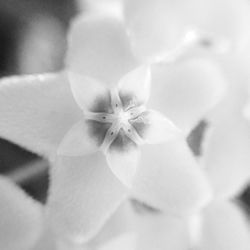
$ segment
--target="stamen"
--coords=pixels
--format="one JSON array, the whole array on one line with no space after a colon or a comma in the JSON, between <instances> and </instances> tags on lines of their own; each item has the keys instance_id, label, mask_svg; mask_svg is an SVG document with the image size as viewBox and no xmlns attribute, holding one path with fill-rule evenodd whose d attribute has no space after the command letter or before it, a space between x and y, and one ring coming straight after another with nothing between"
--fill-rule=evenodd
<instances>
[{"instance_id":1,"label":"stamen","mask_svg":"<svg viewBox=\"0 0 250 250\"><path fill-rule=\"evenodd\" d=\"M113 109L113 112L116 114L120 112L121 110L122 112L123 106L121 101L117 90L112 90L111 93L111 105Z\"/></svg>"},{"instance_id":2,"label":"stamen","mask_svg":"<svg viewBox=\"0 0 250 250\"><path fill-rule=\"evenodd\" d=\"M138 106L140 107L135 107L131 109L127 110L129 111L129 114L130 118L128 119L135 119L142 113L146 110L145 106Z\"/></svg>"},{"instance_id":3,"label":"stamen","mask_svg":"<svg viewBox=\"0 0 250 250\"><path fill-rule=\"evenodd\" d=\"M144 140L140 137L135 128L131 125L126 125L128 126L123 126L124 132L125 130L125 135L134 142L138 145L140 145L144 144Z\"/></svg>"},{"instance_id":4,"label":"stamen","mask_svg":"<svg viewBox=\"0 0 250 250\"><path fill-rule=\"evenodd\" d=\"M107 151L110 146L117 136L120 130L120 127L116 124L118 123L114 123L109 129L106 134L102 144L100 148L105 152Z\"/></svg>"},{"instance_id":5,"label":"stamen","mask_svg":"<svg viewBox=\"0 0 250 250\"><path fill-rule=\"evenodd\" d=\"M103 113L86 112L84 114L85 119L88 120L92 120L97 121L103 123L114 123L112 122L116 119L115 118L113 114Z\"/></svg>"}]
</instances>

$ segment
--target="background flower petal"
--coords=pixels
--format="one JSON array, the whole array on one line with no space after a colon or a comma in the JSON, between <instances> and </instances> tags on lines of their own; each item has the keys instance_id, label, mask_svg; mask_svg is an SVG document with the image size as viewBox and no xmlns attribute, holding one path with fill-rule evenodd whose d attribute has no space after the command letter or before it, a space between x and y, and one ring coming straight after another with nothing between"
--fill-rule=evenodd
<instances>
[{"instance_id":1,"label":"background flower petal","mask_svg":"<svg viewBox=\"0 0 250 250\"><path fill-rule=\"evenodd\" d=\"M223 76L216 64L212 61L201 59L194 59L172 64L160 64L155 66L152 71L152 87L150 99L148 105L164 114L186 133L190 132L212 107L219 102L225 92L225 81Z\"/></svg>"},{"instance_id":2,"label":"background flower petal","mask_svg":"<svg viewBox=\"0 0 250 250\"><path fill-rule=\"evenodd\" d=\"M186 9L182 9L184 15L185 15L184 19L187 25L191 26L199 30L204 31L214 36L224 38L229 40L234 48L242 48L246 45L250 35L249 30L247 23L249 23L250 19L250 8L248 3L243 0L237 1L236 5L234 0L220 0L219 2L215 0L208 1L206 0L192 0L192 3L186 6L185 5Z\"/></svg>"},{"instance_id":3,"label":"background flower petal","mask_svg":"<svg viewBox=\"0 0 250 250\"><path fill-rule=\"evenodd\" d=\"M187 214L196 211L206 204L211 197L211 192L209 184L202 171L197 164L184 139L180 137L177 137L164 144L158 145L145 145L142 149L142 154L140 163L134 183L133 189L135 197L145 202L153 207L173 213L178 214Z\"/></svg>"},{"instance_id":4,"label":"background flower petal","mask_svg":"<svg viewBox=\"0 0 250 250\"><path fill-rule=\"evenodd\" d=\"M49 219L53 228L59 236L78 243L83 243L95 235L105 222L117 208L124 199L126 195L126 190L124 187L116 178L105 163L105 157L99 152L83 157L59 157L56 162L51 171L51 184L48 202L48 213Z\"/></svg>"},{"instance_id":5,"label":"background flower petal","mask_svg":"<svg viewBox=\"0 0 250 250\"><path fill-rule=\"evenodd\" d=\"M150 250L154 249L161 250L185 250L189 249L189 238L187 225L185 219L176 217L170 215L162 214L156 214L158 215L152 214L154 215L140 216L139 214L135 220L136 222L136 230L138 231L137 244L136 250Z\"/></svg>"},{"instance_id":6,"label":"background flower petal","mask_svg":"<svg viewBox=\"0 0 250 250\"><path fill-rule=\"evenodd\" d=\"M0 177L0 241L0 249L9 250L27 250L32 248L40 236L42 229L42 213L40 205L22 191L22 190L9 180L3 177Z\"/></svg>"},{"instance_id":7,"label":"background flower petal","mask_svg":"<svg viewBox=\"0 0 250 250\"><path fill-rule=\"evenodd\" d=\"M134 52L140 60L151 60L158 59L158 57L163 57L166 52L176 47L183 37L185 33L185 27L183 22L183 18L179 15L178 10L185 7L186 5L185 1L181 1L184 6L181 6L179 1L172 2L163 0L148 0L146 3L142 0L125 0L125 20L129 33Z\"/></svg>"},{"instance_id":8,"label":"background flower petal","mask_svg":"<svg viewBox=\"0 0 250 250\"><path fill-rule=\"evenodd\" d=\"M221 201L215 201L208 206L205 210L203 214L202 228L200 244L199 248L206 250L233 250L237 249L241 250L245 250L249 249L250 242L249 233L249 226L246 218L243 214L239 207L231 202Z\"/></svg>"},{"instance_id":9,"label":"background flower petal","mask_svg":"<svg viewBox=\"0 0 250 250\"><path fill-rule=\"evenodd\" d=\"M213 187L216 195L222 197L233 197L245 188L250 178L250 166L249 168L250 158L249 150L250 146L250 125L243 116L243 111L247 98L247 93L246 84L249 80L249 74L247 69L242 67L241 63L235 60L229 58L223 68L229 84L228 90L226 95L222 102L213 109L211 111L207 116L208 124L212 129L208 130L203 143L203 158L202 160Z\"/></svg>"},{"instance_id":10,"label":"background flower petal","mask_svg":"<svg viewBox=\"0 0 250 250\"><path fill-rule=\"evenodd\" d=\"M34 75L28 76L21 76L2 78L0 82L0 111L1 115L0 124L0 136L6 139L14 142L36 153L47 156L55 152L59 143L64 135L79 118L81 113L74 100L66 77L64 73L56 74Z\"/></svg>"},{"instance_id":11,"label":"background flower petal","mask_svg":"<svg viewBox=\"0 0 250 250\"><path fill-rule=\"evenodd\" d=\"M69 39L69 48L68 52L67 63L71 71L86 75L97 79L110 85L116 84L119 79L137 65L130 48L130 44L124 26L121 21L114 17L110 17L107 15L99 15L97 16L89 16L83 17L81 16L72 23Z\"/></svg>"},{"instance_id":12,"label":"background flower petal","mask_svg":"<svg viewBox=\"0 0 250 250\"><path fill-rule=\"evenodd\" d=\"M210 1L204 0L190 0L186 1L180 0L176 1L166 0L148 0L146 3L142 0L125 0L125 19L133 45L135 53L140 58L151 60L161 58L172 49L181 44L184 40L184 36L192 29L210 34L211 36L229 40L236 47L244 47L250 35L248 27L249 19L249 6L247 2L243 0L238 1L236 5L234 0L222 0L219 2L215 0Z\"/></svg>"}]
</instances>

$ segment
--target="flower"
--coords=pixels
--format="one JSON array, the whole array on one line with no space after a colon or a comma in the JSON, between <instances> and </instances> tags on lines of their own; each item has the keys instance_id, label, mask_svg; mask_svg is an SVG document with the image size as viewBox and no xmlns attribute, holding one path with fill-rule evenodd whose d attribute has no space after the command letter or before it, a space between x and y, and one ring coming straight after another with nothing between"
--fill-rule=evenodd
<instances>
[{"instance_id":1,"label":"flower","mask_svg":"<svg viewBox=\"0 0 250 250\"><path fill-rule=\"evenodd\" d=\"M73 73L69 73L69 79L74 97L79 106L83 111L83 119L74 125L64 138L58 149L58 154L64 156L80 156L90 154L100 150L106 155L108 164L112 171L126 186L131 187L136 172L140 157L139 146L146 144L159 144L169 141L171 137L178 138L181 134L180 130L169 120L165 116L158 112L153 110L148 110L145 106L150 94L150 70L148 66L143 66L125 75L119 82L117 86L110 90L106 89L104 84L102 84L93 79Z\"/></svg>"},{"instance_id":2,"label":"flower","mask_svg":"<svg viewBox=\"0 0 250 250\"><path fill-rule=\"evenodd\" d=\"M85 103L93 113L91 103L100 104L100 97L94 98L105 93L105 88L112 90L112 99L117 88L113 87L119 82L118 89L125 92L129 89L136 97L130 104L137 106L144 102L149 92L145 79L148 71L132 52L129 39L123 22L115 17L106 14L104 15L80 17L71 26L65 71L57 73L3 78L0 87L0 132L1 136L50 159L53 165L50 174L50 187L47 213L56 235L78 242L83 242L94 236L110 216L128 195L166 211L177 213L189 213L200 208L210 198L210 188L207 181L185 142L185 136L179 134L170 120L187 134L197 123L219 100L223 92L224 80L217 68L211 60L193 59L174 64L156 64L152 66L152 85L148 107L154 107L169 118L169 120L153 112L142 113L147 118L157 117L159 123L152 122L154 126L145 131L145 139L163 139L164 143L157 145L143 145L141 149L142 159L138 164L131 189L121 183L111 172L103 154L99 151L89 154L97 138L106 135L103 131L106 123L100 123L100 129L91 121L84 125L87 117L98 121L101 117L92 113L86 113ZM111 154L108 146L113 140L110 133L103 145L113 172L125 183L129 183L129 175L133 175L134 164L129 165L133 172L127 172L121 164L127 155L118 150ZM121 126L127 127L128 112L123 112L119 103L119 110L114 116L108 111L104 118L112 122L115 136ZM68 141L73 135L74 139L72 143L87 147L88 153L82 156L62 156L61 153L75 154L80 148L73 148L70 152ZM129 149L129 155L134 154L133 161L137 160L135 148L140 142L134 132ZM159 134L160 123L175 133L165 135L172 137L168 141ZM79 121L75 128L80 127L92 130L92 134L82 130L78 133L70 132L60 145L62 138ZM85 110L86 117L76 102ZM99 108L112 108L105 104ZM139 81L132 85L135 76ZM119 142L112 148L118 149ZM133 109L140 114L140 108ZM126 102L125 95L120 101ZM92 85L85 87L88 81ZM56 156L57 150L60 155ZM128 80L132 74L132 79Z\"/></svg>"}]
</instances>

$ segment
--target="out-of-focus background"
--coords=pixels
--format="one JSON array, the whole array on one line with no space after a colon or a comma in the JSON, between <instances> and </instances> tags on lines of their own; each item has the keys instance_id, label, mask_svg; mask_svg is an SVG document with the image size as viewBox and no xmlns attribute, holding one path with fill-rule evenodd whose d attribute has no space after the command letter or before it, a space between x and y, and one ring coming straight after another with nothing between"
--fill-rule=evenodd
<instances>
[{"instance_id":1,"label":"out-of-focus background","mask_svg":"<svg viewBox=\"0 0 250 250\"><path fill-rule=\"evenodd\" d=\"M58 71L64 67L64 57L67 45L67 32L71 19L76 15L79 10L79 1L69 0L0 0L0 77L16 74L25 74L49 72ZM16 181L32 196L43 203L46 199L48 183L48 163L37 156L7 141L0 139L0 174L6 174ZM202 122L188 140L195 153L199 155L199 140L202 139L202 133L206 124ZM238 198L241 200L250 208L250 187ZM23 175L22 169L27 169L28 176ZM81 11L85 10L81 5Z\"/></svg>"}]
</instances>

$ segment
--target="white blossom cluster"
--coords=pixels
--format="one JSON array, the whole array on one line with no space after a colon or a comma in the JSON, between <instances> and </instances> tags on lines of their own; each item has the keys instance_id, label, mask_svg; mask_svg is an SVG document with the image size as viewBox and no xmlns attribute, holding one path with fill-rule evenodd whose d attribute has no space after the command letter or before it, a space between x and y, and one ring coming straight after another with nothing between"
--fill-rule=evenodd
<instances>
[{"instance_id":1,"label":"white blossom cluster","mask_svg":"<svg viewBox=\"0 0 250 250\"><path fill-rule=\"evenodd\" d=\"M0 137L7 139L49 160L50 164L50 178L48 199L45 205L41 205L23 192L20 188L5 177L0 177L0 249L7 250L224 250L246 250L250 248L250 226L243 209L236 198L250 182L250 71L248 67L250 63L250 3L244 0L88 0L86 11L81 13L72 21L68 34L68 46L64 70L60 72L6 77L0 80ZM200 155L195 155L187 139L196 135L195 129L203 120L207 125L200 144Z\"/></svg>"}]
</instances>

